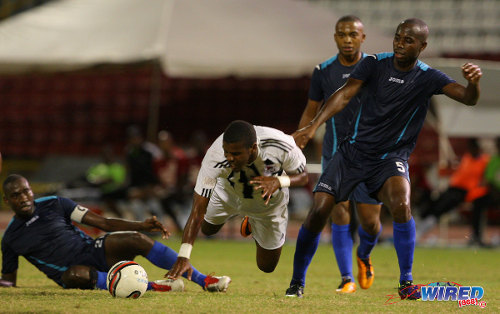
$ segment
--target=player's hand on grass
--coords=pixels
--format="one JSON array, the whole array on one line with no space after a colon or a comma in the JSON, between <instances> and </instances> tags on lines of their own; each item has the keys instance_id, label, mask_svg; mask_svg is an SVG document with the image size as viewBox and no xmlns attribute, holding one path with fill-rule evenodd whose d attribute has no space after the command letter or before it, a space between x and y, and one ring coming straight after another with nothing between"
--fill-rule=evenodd
<instances>
[{"instance_id":1,"label":"player's hand on grass","mask_svg":"<svg viewBox=\"0 0 500 314\"><path fill-rule=\"evenodd\" d=\"M261 196L265 201L266 206L269 202L273 193L279 188L280 188L280 184L279 180L275 177L257 176L259 177L254 177L250 182L250 184L254 185L254 190L262 190Z\"/></svg>"},{"instance_id":2,"label":"player's hand on grass","mask_svg":"<svg viewBox=\"0 0 500 314\"><path fill-rule=\"evenodd\" d=\"M0 280L0 287L12 287L14 286L13 282L1 279Z\"/></svg>"},{"instance_id":3,"label":"player's hand on grass","mask_svg":"<svg viewBox=\"0 0 500 314\"><path fill-rule=\"evenodd\" d=\"M477 84L482 76L482 72L479 66L472 63L465 63L462 67L462 72L463 76L469 83L473 84Z\"/></svg>"},{"instance_id":4,"label":"player's hand on grass","mask_svg":"<svg viewBox=\"0 0 500 314\"><path fill-rule=\"evenodd\" d=\"M306 126L294 132L292 135L295 141L295 142L300 149L304 149L304 147L308 144L309 140L313 138L315 131L313 128L311 123Z\"/></svg>"},{"instance_id":5,"label":"player's hand on grass","mask_svg":"<svg viewBox=\"0 0 500 314\"><path fill-rule=\"evenodd\" d=\"M178 278L183 274L187 272L187 279L190 280L192 276L193 270L191 265L189 259L188 259L184 257L178 257L176 261L165 277L169 279L174 279L174 280Z\"/></svg>"},{"instance_id":6,"label":"player's hand on grass","mask_svg":"<svg viewBox=\"0 0 500 314\"><path fill-rule=\"evenodd\" d=\"M167 240L170 235L170 233L164 225L159 221L158 221L156 216L151 216L153 217L148 218L143 222L144 226L144 231L161 232L162 234L162 238Z\"/></svg>"}]
</instances>

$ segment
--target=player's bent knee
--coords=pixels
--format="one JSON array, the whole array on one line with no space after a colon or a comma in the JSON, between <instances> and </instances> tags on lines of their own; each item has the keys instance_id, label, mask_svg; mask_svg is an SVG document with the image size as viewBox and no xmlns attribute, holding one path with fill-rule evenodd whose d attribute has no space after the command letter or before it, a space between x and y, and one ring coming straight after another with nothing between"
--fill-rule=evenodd
<instances>
[{"instance_id":1,"label":"player's bent knee","mask_svg":"<svg viewBox=\"0 0 500 314\"><path fill-rule=\"evenodd\" d=\"M97 272L94 268L87 266L79 265L75 265L68 268L63 274L61 278L62 283L64 288L69 289L94 289L97 278Z\"/></svg>"},{"instance_id":2,"label":"player's bent knee","mask_svg":"<svg viewBox=\"0 0 500 314\"><path fill-rule=\"evenodd\" d=\"M398 200L391 201L390 208L392 214L395 222L407 222L411 217L411 211L410 207L409 202L400 199Z\"/></svg>"},{"instance_id":3,"label":"player's bent knee","mask_svg":"<svg viewBox=\"0 0 500 314\"><path fill-rule=\"evenodd\" d=\"M224 225L214 225L209 223L205 221L202 222L201 230L204 235L209 236L216 234L222 227Z\"/></svg>"},{"instance_id":4,"label":"player's bent knee","mask_svg":"<svg viewBox=\"0 0 500 314\"><path fill-rule=\"evenodd\" d=\"M309 231L314 232L321 232L325 225L331 212L331 209L327 209L322 207L313 207L309 212L307 217L304 223L304 225Z\"/></svg>"},{"instance_id":5,"label":"player's bent knee","mask_svg":"<svg viewBox=\"0 0 500 314\"><path fill-rule=\"evenodd\" d=\"M262 271L266 273L272 273L275 269L277 265L277 263L271 263L267 262L269 263L258 263L258 268Z\"/></svg>"}]
</instances>

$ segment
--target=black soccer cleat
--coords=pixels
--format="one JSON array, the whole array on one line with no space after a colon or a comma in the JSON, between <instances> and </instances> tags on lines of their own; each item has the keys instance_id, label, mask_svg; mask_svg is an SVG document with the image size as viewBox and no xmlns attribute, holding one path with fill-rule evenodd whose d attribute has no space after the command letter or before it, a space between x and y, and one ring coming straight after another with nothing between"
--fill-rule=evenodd
<instances>
[{"instance_id":1,"label":"black soccer cleat","mask_svg":"<svg viewBox=\"0 0 500 314\"><path fill-rule=\"evenodd\" d=\"M303 296L304 290L304 286L303 286L299 284L291 284L289 288L286 291L285 297L293 297L302 298Z\"/></svg>"},{"instance_id":2,"label":"black soccer cleat","mask_svg":"<svg viewBox=\"0 0 500 314\"><path fill-rule=\"evenodd\" d=\"M418 285L413 285L413 283L414 282L406 280L408 281L401 281L399 284L398 291L399 295L402 300L406 299L411 300L419 300L421 299L421 295L420 288Z\"/></svg>"}]
</instances>

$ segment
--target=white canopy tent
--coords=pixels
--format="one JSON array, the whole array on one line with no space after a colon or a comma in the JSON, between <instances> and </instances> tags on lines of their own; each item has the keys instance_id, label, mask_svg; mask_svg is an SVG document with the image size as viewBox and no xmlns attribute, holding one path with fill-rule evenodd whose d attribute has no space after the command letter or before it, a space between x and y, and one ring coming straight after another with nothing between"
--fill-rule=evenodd
<instances>
[{"instance_id":1,"label":"white canopy tent","mask_svg":"<svg viewBox=\"0 0 500 314\"><path fill-rule=\"evenodd\" d=\"M292 77L310 74L314 65L326 59L336 52L333 36L334 25L339 16L333 12L304 1L284 0L147 0L58 0L10 18L0 24L0 72L70 69L104 63L124 63L148 60L160 60L163 69L169 76L216 77L232 75L247 77ZM367 52L390 51L392 39L373 29L366 28L367 39L363 48Z\"/></svg>"}]
</instances>

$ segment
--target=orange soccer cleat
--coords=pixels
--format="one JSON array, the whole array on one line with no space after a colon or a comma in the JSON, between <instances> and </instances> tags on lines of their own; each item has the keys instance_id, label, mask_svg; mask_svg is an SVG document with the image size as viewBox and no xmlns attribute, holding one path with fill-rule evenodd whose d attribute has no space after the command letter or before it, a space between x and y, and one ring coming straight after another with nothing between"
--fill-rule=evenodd
<instances>
[{"instance_id":1,"label":"orange soccer cleat","mask_svg":"<svg viewBox=\"0 0 500 314\"><path fill-rule=\"evenodd\" d=\"M336 288L336 292L343 293L354 293L356 290L356 284L349 278L343 278L341 283L337 289Z\"/></svg>"},{"instance_id":2,"label":"orange soccer cleat","mask_svg":"<svg viewBox=\"0 0 500 314\"><path fill-rule=\"evenodd\" d=\"M357 257L358 271L358 282L359 284L362 289L366 289L370 288L373 282L374 278L374 270L369 257L365 259L360 259L362 258Z\"/></svg>"}]
</instances>

